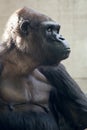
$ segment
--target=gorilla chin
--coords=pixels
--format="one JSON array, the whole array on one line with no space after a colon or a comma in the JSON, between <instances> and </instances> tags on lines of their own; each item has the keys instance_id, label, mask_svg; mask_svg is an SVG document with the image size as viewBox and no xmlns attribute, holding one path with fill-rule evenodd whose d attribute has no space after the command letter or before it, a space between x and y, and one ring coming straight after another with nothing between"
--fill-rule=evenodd
<instances>
[{"instance_id":1,"label":"gorilla chin","mask_svg":"<svg viewBox=\"0 0 87 130\"><path fill-rule=\"evenodd\" d=\"M63 55L63 59L61 59L61 60L65 59L69 57L71 51L70 48L68 48L64 51Z\"/></svg>"}]
</instances>

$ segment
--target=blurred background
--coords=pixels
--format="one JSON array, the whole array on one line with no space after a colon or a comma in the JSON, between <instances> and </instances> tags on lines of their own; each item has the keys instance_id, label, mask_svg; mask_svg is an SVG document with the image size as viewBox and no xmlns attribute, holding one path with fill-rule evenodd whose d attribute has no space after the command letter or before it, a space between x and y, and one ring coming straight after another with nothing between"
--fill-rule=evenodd
<instances>
[{"instance_id":1,"label":"blurred background","mask_svg":"<svg viewBox=\"0 0 87 130\"><path fill-rule=\"evenodd\" d=\"M69 43L71 48L71 52L70 56L67 60L63 61L68 71L71 75L78 83L83 91L86 93L87 93L87 0L13 0L0 0L0 39L2 35L5 27L5 25L9 17L15 10L24 6L25 6L36 9L37 10L40 12L45 14L51 17L61 25L61 29L60 33L66 38Z\"/></svg>"}]
</instances>

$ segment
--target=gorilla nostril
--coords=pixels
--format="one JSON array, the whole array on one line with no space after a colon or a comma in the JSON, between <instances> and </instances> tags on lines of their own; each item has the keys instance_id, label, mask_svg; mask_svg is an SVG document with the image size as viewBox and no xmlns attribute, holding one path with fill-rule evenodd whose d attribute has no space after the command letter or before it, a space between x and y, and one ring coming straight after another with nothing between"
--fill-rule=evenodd
<instances>
[{"instance_id":1,"label":"gorilla nostril","mask_svg":"<svg viewBox=\"0 0 87 130\"><path fill-rule=\"evenodd\" d=\"M58 37L60 38L58 39L65 40L63 37Z\"/></svg>"},{"instance_id":2,"label":"gorilla nostril","mask_svg":"<svg viewBox=\"0 0 87 130\"><path fill-rule=\"evenodd\" d=\"M61 34L59 38L61 40L65 40L62 36Z\"/></svg>"}]
</instances>

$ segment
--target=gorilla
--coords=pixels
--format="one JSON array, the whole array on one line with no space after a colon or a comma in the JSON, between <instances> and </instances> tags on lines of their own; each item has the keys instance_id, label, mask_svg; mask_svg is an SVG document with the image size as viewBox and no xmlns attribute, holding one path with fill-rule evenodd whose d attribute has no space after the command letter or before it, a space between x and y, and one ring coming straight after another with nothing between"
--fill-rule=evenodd
<instances>
[{"instance_id":1,"label":"gorilla","mask_svg":"<svg viewBox=\"0 0 87 130\"><path fill-rule=\"evenodd\" d=\"M76 83L71 77L68 73L65 68L60 62L65 59L69 57L70 52L70 48L67 42L63 37L63 36L59 34L60 29L60 25L53 20L49 17L34 10L24 7L14 12L8 21L2 39L0 46L0 129L3 130L84 130L87 126L87 98Z\"/></svg>"}]
</instances>

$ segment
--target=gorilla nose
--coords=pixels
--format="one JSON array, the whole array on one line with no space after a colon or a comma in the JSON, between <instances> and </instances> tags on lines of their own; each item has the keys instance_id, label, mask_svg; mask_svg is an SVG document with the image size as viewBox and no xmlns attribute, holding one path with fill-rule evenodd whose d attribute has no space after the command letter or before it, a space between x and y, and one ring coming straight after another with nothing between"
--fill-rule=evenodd
<instances>
[{"instance_id":1,"label":"gorilla nose","mask_svg":"<svg viewBox=\"0 0 87 130\"><path fill-rule=\"evenodd\" d=\"M71 52L70 51L70 48L68 42L65 40L66 39L61 36L63 35L58 34L56 38L58 39L56 40L60 42L60 45L61 43L64 47L65 49L66 47L67 51Z\"/></svg>"},{"instance_id":2,"label":"gorilla nose","mask_svg":"<svg viewBox=\"0 0 87 130\"><path fill-rule=\"evenodd\" d=\"M66 40L61 36L63 35L58 35L59 39L64 40Z\"/></svg>"}]
</instances>

